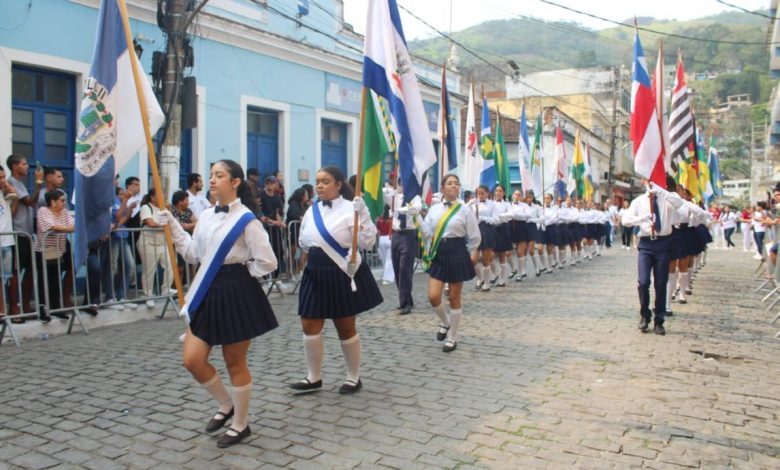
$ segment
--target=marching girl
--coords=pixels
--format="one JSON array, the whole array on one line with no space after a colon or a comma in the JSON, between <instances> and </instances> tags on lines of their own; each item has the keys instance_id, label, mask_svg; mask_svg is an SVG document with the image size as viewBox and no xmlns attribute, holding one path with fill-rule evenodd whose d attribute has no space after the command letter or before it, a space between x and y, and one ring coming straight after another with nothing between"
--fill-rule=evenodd
<instances>
[{"instance_id":1,"label":"marching girl","mask_svg":"<svg viewBox=\"0 0 780 470\"><path fill-rule=\"evenodd\" d=\"M252 380L247 364L247 354L252 339L279 326L261 286L256 280L276 270L277 261L265 230L255 216L255 198L239 164L231 160L220 160L212 166L210 178L210 194L216 198L217 205L202 212L191 237L167 210L162 210L157 217L157 224L170 226L176 249L188 264L201 264L186 296L182 314L186 316L189 326L184 338L183 351L183 364L193 376L211 395L219 405L218 411L206 426L206 432L219 431L231 417L233 422L216 444L221 449L239 443L251 433L247 420L252 386ZM215 367L209 361L210 352L215 345L220 345L233 388L232 394L226 390Z\"/></svg>"},{"instance_id":2,"label":"marching girl","mask_svg":"<svg viewBox=\"0 0 780 470\"><path fill-rule=\"evenodd\" d=\"M429 301L440 322L436 338L439 342L447 339L443 346L443 352L450 352L456 349L458 340L457 333L462 314L461 294L464 282L474 278L475 271L470 254L479 248L481 237L476 215L459 201L460 183L456 175L449 174L445 176L443 183L442 202L431 207L422 224L422 232L429 245L427 261L430 265L427 271L430 277L428 285ZM450 311L448 316L442 300L442 293L446 282L449 286L449 297Z\"/></svg>"},{"instance_id":3,"label":"marching girl","mask_svg":"<svg viewBox=\"0 0 780 470\"><path fill-rule=\"evenodd\" d=\"M585 210L580 213L580 222L583 228L584 235L583 250L585 259L590 261L595 253L595 244L598 240L598 228L599 216L595 208L595 203L592 201L588 201Z\"/></svg>"},{"instance_id":4,"label":"marching girl","mask_svg":"<svg viewBox=\"0 0 780 470\"><path fill-rule=\"evenodd\" d=\"M509 222L513 219L512 204L505 200L505 191L502 185L497 185L494 191L494 196L496 243L494 251L498 255L499 269L498 278L496 284L497 287L505 287L509 272L507 260L511 259L512 251L512 236Z\"/></svg>"},{"instance_id":5,"label":"marching girl","mask_svg":"<svg viewBox=\"0 0 780 470\"><path fill-rule=\"evenodd\" d=\"M523 199L520 191L516 190L513 194L513 200L511 208L512 215L511 228L511 238L515 246L518 262L518 272L515 278L515 282L521 282L523 277L527 277L526 270L526 259L528 243L528 229L529 207Z\"/></svg>"},{"instance_id":6,"label":"marching girl","mask_svg":"<svg viewBox=\"0 0 780 470\"><path fill-rule=\"evenodd\" d=\"M485 185L481 185L476 189L477 197L469 203L478 221L481 239L478 249L473 255L472 260L475 266L477 280L475 287L483 292L488 292L490 288L489 284L491 272L490 267L493 260L494 253L494 249L497 245L497 237L495 228L496 218L495 204L489 197L490 193L488 189Z\"/></svg>"},{"instance_id":7,"label":"marching girl","mask_svg":"<svg viewBox=\"0 0 780 470\"><path fill-rule=\"evenodd\" d=\"M559 232L558 247L558 265L559 269L563 269L567 260L566 252L566 248L570 246L569 267L574 266L575 262L574 258L575 250L573 246L574 237L572 231L572 211L569 205L571 199L564 200L559 197L558 220L558 228Z\"/></svg>"},{"instance_id":8,"label":"marching girl","mask_svg":"<svg viewBox=\"0 0 780 470\"><path fill-rule=\"evenodd\" d=\"M542 212L544 231L543 243L546 247L547 252L546 269L548 274L553 274L553 268L557 265L558 260L557 253L560 236L558 218L558 207L553 204L553 197L550 193L544 195L543 200L544 207Z\"/></svg>"},{"instance_id":9,"label":"marching girl","mask_svg":"<svg viewBox=\"0 0 780 470\"><path fill-rule=\"evenodd\" d=\"M316 391L322 388L321 372L324 353L323 328L326 319L331 319L336 328L347 367L346 380L339 389L339 394L353 394L362 388L359 370L361 351L360 339L356 329L356 315L382 304L383 299L368 265L357 255L357 267L350 266L351 250L355 213L359 214L358 249L370 249L376 241L376 230L363 199L354 195L344 176L337 167L327 166L317 171L315 185L318 200L305 214L301 225L299 244L306 254L306 263L301 281L298 311L301 320L305 358L308 372L305 379L291 384L290 388L296 393L304 393Z\"/></svg>"},{"instance_id":10,"label":"marching girl","mask_svg":"<svg viewBox=\"0 0 780 470\"><path fill-rule=\"evenodd\" d=\"M535 273L538 278L546 269L542 262L544 254L544 243L542 225L544 218L542 212L542 208L535 199L535 196L532 190L526 191L525 202L528 208L527 231L527 244L528 248L527 252L535 267Z\"/></svg>"},{"instance_id":11,"label":"marching girl","mask_svg":"<svg viewBox=\"0 0 780 470\"><path fill-rule=\"evenodd\" d=\"M690 234L687 229L690 217L688 204L686 200L681 206L671 212L670 222L672 225L672 230L670 242L670 252L669 275L667 285L666 316L672 316L671 301L675 295L675 291L677 287L678 278L682 287L686 284L685 276L687 276L688 270L689 243ZM675 195L674 191L677 190L679 195L679 190L673 177L667 177L667 189L671 195ZM686 303L684 290L680 292L679 303Z\"/></svg>"}]
</instances>

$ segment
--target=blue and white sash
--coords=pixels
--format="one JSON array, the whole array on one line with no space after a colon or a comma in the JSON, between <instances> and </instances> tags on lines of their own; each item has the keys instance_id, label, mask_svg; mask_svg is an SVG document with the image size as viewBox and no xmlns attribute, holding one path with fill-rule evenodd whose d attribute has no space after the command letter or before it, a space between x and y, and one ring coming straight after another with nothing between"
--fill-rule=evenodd
<instances>
[{"instance_id":1,"label":"blue and white sash","mask_svg":"<svg viewBox=\"0 0 780 470\"><path fill-rule=\"evenodd\" d=\"M221 228L219 236L222 240L218 246L207 247L209 250L201 261L201 265L197 272L185 297L185 304L181 311L181 315L186 317L188 325L191 320L191 316L195 313L205 297L211 284L225 261L227 255L248 224L256 218L254 214L245 207L239 206L227 216L232 220L232 225L229 220Z\"/></svg>"},{"instance_id":2,"label":"blue and white sash","mask_svg":"<svg viewBox=\"0 0 780 470\"><path fill-rule=\"evenodd\" d=\"M326 227L319 207L319 203L315 203L312 207L312 213L315 225L320 239L323 243L319 243L320 247L328 256L351 280L351 287L354 293L357 289L354 280L354 274L350 274L348 267L350 254L350 249L342 247L333 237L329 232ZM356 257L356 262L359 266L362 260L359 251Z\"/></svg>"}]
</instances>

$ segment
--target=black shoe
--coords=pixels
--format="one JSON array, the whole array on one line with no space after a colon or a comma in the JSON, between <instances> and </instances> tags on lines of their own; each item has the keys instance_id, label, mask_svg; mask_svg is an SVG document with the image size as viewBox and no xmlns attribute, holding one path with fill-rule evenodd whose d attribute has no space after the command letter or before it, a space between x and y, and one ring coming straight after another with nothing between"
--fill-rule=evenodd
<instances>
[{"instance_id":1,"label":"black shoe","mask_svg":"<svg viewBox=\"0 0 780 470\"><path fill-rule=\"evenodd\" d=\"M53 316L63 320L67 320L69 319L69 315L67 313L61 312L51 313L52 317Z\"/></svg>"},{"instance_id":2,"label":"black shoe","mask_svg":"<svg viewBox=\"0 0 780 470\"><path fill-rule=\"evenodd\" d=\"M410 314L412 309L410 309L412 308L407 306L402 308L399 313L401 315L406 315Z\"/></svg>"},{"instance_id":3,"label":"black shoe","mask_svg":"<svg viewBox=\"0 0 780 470\"><path fill-rule=\"evenodd\" d=\"M299 394L312 392L321 390L323 384L321 379L315 382L310 382L307 378L289 385L290 389Z\"/></svg>"},{"instance_id":4,"label":"black shoe","mask_svg":"<svg viewBox=\"0 0 780 470\"><path fill-rule=\"evenodd\" d=\"M522 276L518 276L514 278L515 282L522 282Z\"/></svg>"},{"instance_id":5,"label":"black shoe","mask_svg":"<svg viewBox=\"0 0 780 470\"><path fill-rule=\"evenodd\" d=\"M649 327L649 320L645 318L642 318L639 323L638 327L639 329L642 333L646 333L648 331Z\"/></svg>"},{"instance_id":6,"label":"black shoe","mask_svg":"<svg viewBox=\"0 0 780 470\"><path fill-rule=\"evenodd\" d=\"M442 349L443 352L449 352L454 351L457 347L457 342L450 340L448 340L444 345Z\"/></svg>"},{"instance_id":7,"label":"black shoe","mask_svg":"<svg viewBox=\"0 0 780 470\"><path fill-rule=\"evenodd\" d=\"M658 335L665 335L665 329L662 324L655 324L653 332Z\"/></svg>"},{"instance_id":8,"label":"black shoe","mask_svg":"<svg viewBox=\"0 0 780 470\"><path fill-rule=\"evenodd\" d=\"M96 306L92 305L92 306L81 308L79 310L84 313L86 313L95 318L98 314L98 310Z\"/></svg>"},{"instance_id":9,"label":"black shoe","mask_svg":"<svg viewBox=\"0 0 780 470\"><path fill-rule=\"evenodd\" d=\"M683 298L679 299L676 301L680 304L687 304L687 300Z\"/></svg>"},{"instance_id":10,"label":"black shoe","mask_svg":"<svg viewBox=\"0 0 780 470\"><path fill-rule=\"evenodd\" d=\"M674 316L674 314L672 310L666 310L665 312L665 316Z\"/></svg>"},{"instance_id":11,"label":"black shoe","mask_svg":"<svg viewBox=\"0 0 780 470\"><path fill-rule=\"evenodd\" d=\"M536 277L539 277L541 275L542 271L538 270L536 272Z\"/></svg>"},{"instance_id":12,"label":"black shoe","mask_svg":"<svg viewBox=\"0 0 780 470\"><path fill-rule=\"evenodd\" d=\"M222 436L217 443L217 447L222 448L226 448L239 443L247 437L251 435L251 431L248 425L245 429L240 432L229 427L229 431L222 435ZM230 434L231 430L235 435Z\"/></svg>"},{"instance_id":13,"label":"black shoe","mask_svg":"<svg viewBox=\"0 0 780 470\"><path fill-rule=\"evenodd\" d=\"M362 383L360 379L356 382L351 380L347 380L339 389L339 394L352 394L358 391L362 388Z\"/></svg>"},{"instance_id":14,"label":"black shoe","mask_svg":"<svg viewBox=\"0 0 780 470\"><path fill-rule=\"evenodd\" d=\"M517 271L513 271L509 273L508 278L509 279L515 278L514 277L517 273Z\"/></svg>"},{"instance_id":15,"label":"black shoe","mask_svg":"<svg viewBox=\"0 0 780 470\"><path fill-rule=\"evenodd\" d=\"M43 323L47 323L51 322L51 316L44 312L44 311L40 311L38 316L39 320Z\"/></svg>"},{"instance_id":16,"label":"black shoe","mask_svg":"<svg viewBox=\"0 0 780 470\"><path fill-rule=\"evenodd\" d=\"M436 337L437 341L442 341L445 339L448 332L450 328L450 326L445 327L440 325L439 331L437 333Z\"/></svg>"},{"instance_id":17,"label":"black shoe","mask_svg":"<svg viewBox=\"0 0 780 470\"><path fill-rule=\"evenodd\" d=\"M527 277L527 273L524 273L520 276L523 278Z\"/></svg>"},{"instance_id":18,"label":"black shoe","mask_svg":"<svg viewBox=\"0 0 780 470\"><path fill-rule=\"evenodd\" d=\"M490 282L490 284L495 284L499 278L497 275L496 277L491 279Z\"/></svg>"},{"instance_id":19,"label":"black shoe","mask_svg":"<svg viewBox=\"0 0 780 470\"><path fill-rule=\"evenodd\" d=\"M205 429L205 433L212 433L220 429L225 426L226 422L234 415L234 408L230 408L232 409L227 413L218 412L208 423ZM218 418L219 415L222 418Z\"/></svg>"}]
</instances>

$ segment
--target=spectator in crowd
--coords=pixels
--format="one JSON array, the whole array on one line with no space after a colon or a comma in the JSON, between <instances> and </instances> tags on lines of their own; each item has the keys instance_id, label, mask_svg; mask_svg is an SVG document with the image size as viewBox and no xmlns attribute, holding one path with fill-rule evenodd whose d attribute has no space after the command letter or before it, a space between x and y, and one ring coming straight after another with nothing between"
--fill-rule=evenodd
<instances>
[{"instance_id":1,"label":"spectator in crowd","mask_svg":"<svg viewBox=\"0 0 780 470\"><path fill-rule=\"evenodd\" d=\"M393 219L390 213L390 206L385 203L383 214L376 220L376 225L379 236L378 243L378 254L383 265L383 275L382 277L383 285L394 284L395 276L392 262L391 249L392 223Z\"/></svg>"},{"instance_id":2,"label":"spectator in crowd","mask_svg":"<svg viewBox=\"0 0 780 470\"><path fill-rule=\"evenodd\" d=\"M11 174L7 179L9 184L13 187L17 196L11 203L14 230L29 235L18 237L17 248L14 252L14 259L18 255L18 264L16 258L12 264L19 267L24 273L22 279L22 312L29 313L34 310L31 304L33 283L32 275L33 261L32 239L34 234L34 211L43 183L43 171L40 167L35 170L35 188L31 196L23 182L28 176L29 165L25 157L17 154L12 154L6 159L6 164ZM9 312L11 316L19 313L18 290L20 272L14 271L9 284ZM16 318L11 321L17 323L24 323L24 319Z\"/></svg>"},{"instance_id":3,"label":"spectator in crowd","mask_svg":"<svg viewBox=\"0 0 780 470\"><path fill-rule=\"evenodd\" d=\"M13 254L12 254L15 243L13 235L4 235L0 237L0 288L0 320L1 321L5 313L5 290L6 280L12 276L13 265L12 260ZM11 210L11 203L17 196L13 187L8 184L4 168L0 164L0 233L7 233L13 231L13 222Z\"/></svg>"},{"instance_id":4,"label":"spectator in crowd","mask_svg":"<svg viewBox=\"0 0 780 470\"><path fill-rule=\"evenodd\" d=\"M745 206L742 211L739 218L740 226L740 230L742 231L743 239L743 251L747 252L751 249L752 241L751 227L752 223L752 210L750 206Z\"/></svg>"},{"instance_id":5,"label":"spectator in crowd","mask_svg":"<svg viewBox=\"0 0 780 470\"><path fill-rule=\"evenodd\" d=\"M754 257L755 259L759 260L763 259L765 253L764 248L764 241L766 229L766 220L768 219L767 210L767 205L765 201L759 201L756 208L753 212L752 219L752 227L757 253Z\"/></svg>"},{"instance_id":6,"label":"spectator in crowd","mask_svg":"<svg viewBox=\"0 0 780 470\"><path fill-rule=\"evenodd\" d=\"M278 182L274 176L269 176L265 178L264 187L260 194L261 209L262 215L260 220L264 223L269 236L272 248L278 260L278 267L274 274L274 277L278 276L284 264L283 255L283 235L282 230L285 226L283 219L282 201L276 191L278 186Z\"/></svg>"},{"instance_id":7,"label":"spectator in crowd","mask_svg":"<svg viewBox=\"0 0 780 470\"><path fill-rule=\"evenodd\" d=\"M129 233L126 229L126 224L137 203L127 204L131 196L130 192L120 187L116 187L116 194L112 208L112 231L110 243L110 276L115 274L117 279L109 282L115 288L117 303L127 300L131 283L135 280L136 272L136 264L132 246L129 241ZM126 303L127 308L134 309L138 306L134 303ZM123 310L122 304L116 304L113 308Z\"/></svg>"},{"instance_id":8,"label":"spectator in crowd","mask_svg":"<svg viewBox=\"0 0 780 470\"><path fill-rule=\"evenodd\" d=\"M634 229L632 226L624 225L620 221L621 229L622 248L627 250L631 250L632 237ZM628 211L629 207L629 201L625 200L623 203L623 207L619 210L617 218L621 221L624 214Z\"/></svg>"},{"instance_id":9,"label":"spectator in crowd","mask_svg":"<svg viewBox=\"0 0 780 470\"><path fill-rule=\"evenodd\" d=\"M260 174L257 168L251 168L247 170L247 181L251 190L255 196L259 196L263 189L260 180Z\"/></svg>"},{"instance_id":10,"label":"spectator in crowd","mask_svg":"<svg viewBox=\"0 0 780 470\"><path fill-rule=\"evenodd\" d=\"M45 199L45 194L53 190L59 190L65 197L65 209L68 210L68 201L67 192L62 189L65 181L61 170L54 167L43 167L44 183L44 187L39 194L36 210L47 206ZM64 305L69 307L73 306L72 296L73 292L74 272L72 268L72 254L70 241L66 239L66 249L62 259L63 265L62 267L65 272L62 289Z\"/></svg>"},{"instance_id":11,"label":"spectator in crowd","mask_svg":"<svg viewBox=\"0 0 780 470\"><path fill-rule=\"evenodd\" d=\"M296 260L300 223L308 207L308 194L305 189L301 187L295 190L291 196L288 202L289 207L287 213L286 223L289 228L290 256L290 263L293 272L291 274L297 274L301 269L300 262Z\"/></svg>"},{"instance_id":12,"label":"spectator in crowd","mask_svg":"<svg viewBox=\"0 0 780 470\"><path fill-rule=\"evenodd\" d=\"M141 233L139 241L143 271L142 282L144 295L147 299L146 304L147 308L155 308L155 302L150 298L155 295L154 288L154 281L160 265L163 270L163 280L159 288L160 295L169 294L172 281L172 266L166 248L165 232L161 230L146 230ZM155 188L151 188L142 201L140 216L144 229L157 229L162 227L155 222L161 209L157 205Z\"/></svg>"},{"instance_id":13,"label":"spectator in crowd","mask_svg":"<svg viewBox=\"0 0 780 470\"><path fill-rule=\"evenodd\" d=\"M306 207L311 207L315 201L314 196L314 188L312 184L306 184L302 185L302 187L306 192L307 194Z\"/></svg>"},{"instance_id":14,"label":"spectator in crowd","mask_svg":"<svg viewBox=\"0 0 780 470\"><path fill-rule=\"evenodd\" d=\"M172 203L171 212L174 217L180 224L184 230L191 234L193 233L197 219L197 218L191 208L189 191L180 190L175 192L172 197Z\"/></svg>"},{"instance_id":15,"label":"spectator in crowd","mask_svg":"<svg viewBox=\"0 0 780 470\"><path fill-rule=\"evenodd\" d=\"M203 180L200 174L194 173L188 174L187 181L188 189L186 192L189 197L189 208L195 217L199 217L203 210L211 206L209 202L202 193L203 187Z\"/></svg>"},{"instance_id":16,"label":"spectator in crowd","mask_svg":"<svg viewBox=\"0 0 780 470\"><path fill-rule=\"evenodd\" d=\"M141 192L141 186L139 178L132 176L125 179L125 190L129 193L127 205L133 207L130 213L130 216L125 225L130 229L137 229L141 228L140 213L142 197ZM140 235L138 232L131 232L129 240L131 247L135 247L136 258L136 262L140 262L140 254L138 248L138 239ZM134 278L131 285L135 285Z\"/></svg>"},{"instance_id":17,"label":"spectator in crowd","mask_svg":"<svg viewBox=\"0 0 780 470\"><path fill-rule=\"evenodd\" d=\"M61 189L64 184L64 177L60 169L52 167L43 167L44 182L44 186L39 193L36 210L42 207L46 207L45 194L52 190L60 190L66 197L66 209L68 208L67 201L67 193Z\"/></svg>"},{"instance_id":18,"label":"spectator in crowd","mask_svg":"<svg viewBox=\"0 0 780 470\"><path fill-rule=\"evenodd\" d=\"M713 204L708 210L712 218L712 222L710 228L713 239L714 240L713 245L714 248L724 248L723 241L724 243L724 231L720 220L722 212L721 208L717 204Z\"/></svg>"},{"instance_id":19,"label":"spectator in crowd","mask_svg":"<svg viewBox=\"0 0 780 470\"><path fill-rule=\"evenodd\" d=\"M284 205L286 193L285 188L283 184L284 179L283 173L279 170L275 170L272 174L277 180L276 194L278 194L281 200L283 205Z\"/></svg>"},{"instance_id":20,"label":"spectator in crowd","mask_svg":"<svg viewBox=\"0 0 780 470\"><path fill-rule=\"evenodd\" d=\"M60 273L64 263L63 259L66 249L66 234L74 232L74 220L66 207L66 197L64 193L56 188L45 193L46 206L38 209L37 216L37 238L35 246L38 275L38 285L40 306L39 311L39 317L44 323L51 320L43 305L47 305L51 309L59 309L63 307L61 300L62 285L60 283ZM62 319L68 319L68 315L63 312L56 312L51 314Z\"/></svg>"}]
</instances>

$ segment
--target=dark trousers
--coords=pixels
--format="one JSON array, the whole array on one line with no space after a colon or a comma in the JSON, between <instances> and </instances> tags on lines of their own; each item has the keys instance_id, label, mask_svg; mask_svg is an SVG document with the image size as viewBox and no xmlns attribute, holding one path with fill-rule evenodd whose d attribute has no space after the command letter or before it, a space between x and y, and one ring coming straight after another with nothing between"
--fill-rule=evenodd
<instances>
[{"instance_id":1,"label":"dark trousers","mask_svg":"<svg viewBox=\"0 0 780 470\"><path fill-rule=\"evenodd\" d=\"M603 225L605 225L605 244L606 248L611 248L612 240L612 226L610 222L607 222Z\"/></svg>"},{"instance_id":2,"label":"dark trousers","mask_svg":"<svg viewBox=\"0 0 780 470\"><path fill-rule=\"evenodd\" d=\"M621 228L621 232L622 242L623 246L630 247L631 245L632 231L633 227L622 226Z\"/></svg>"},{"instance_id":3,"label":"dark trousers","mask_svg":"<svg viewBox=\"0 0 780 470\"><path fill-rule=\"evenodd\" d=\"M651 316L650 305L650 295L651 273L655 292L655 324L662 325L664 321L665 305L670 257L670 241L668 236L653 240L648 237L641 237L638 244L638 291L640 303L640 313L643 318L650 320Z\"/></svg>"},{"instance_id":4,"label":"dark trousers","mask_svg":"<svg viewBox=\"0 0 780 470\"><path fill-rule=\"evenodd\" d=\"M765 232L759 232L755 231L753 232L754 236L754 240L756 244L756 248L759 255L764 256L764 244Z\"/></svg>"},{"instance_id":5,"label":"dark trousers","mask_svg":"<svg viewBox=\"0 0 780 470\"><path fill-rule=\"evenodd\" d=\"M417 230L412 229L410 230L394 231L391 240L391 255L395 278L395 283L399 292L400 308L413 307L412 288L412 283L415 260L418 250Z\"/></svg>"},{"instance_id":6,"label":"dark trousers","mask_svg":"<svg viewBox=\"0 0 780 470\"><path fill-rule=\"evenodd\" d=\"M731 237L733 234L735 230L735 228L727 228L729 229L724 229L724 237L727 243L727 247L734 247L735 245L731 239Z\"/></svg>"}]
</instances>

